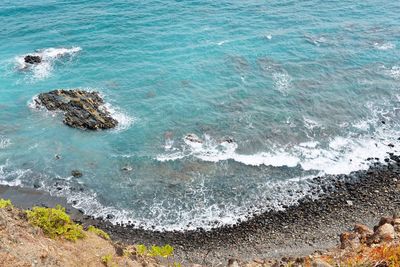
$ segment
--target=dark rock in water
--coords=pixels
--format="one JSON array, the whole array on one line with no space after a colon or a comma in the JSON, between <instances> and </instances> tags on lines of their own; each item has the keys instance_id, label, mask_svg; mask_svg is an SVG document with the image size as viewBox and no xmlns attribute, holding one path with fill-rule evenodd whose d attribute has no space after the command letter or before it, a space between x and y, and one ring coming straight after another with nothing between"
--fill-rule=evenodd
<instances>
[{"instance_id":1,"label":"dark rock in water","mask_svg":"<svg viewBox=\"0 0 400 267\"><path fill-rule=\"evenodd\" d=\"M233 138L229 137L228 137L224 139L223 142L232 143L234 143L235 142Z\"/></svg>"},{"instance_id":2,"label":"dark rock in water","mask_svg":"<svg viewBox=\"0 0 400 267\"><path fill-rule=\"evenodd\" d=\"M72 176L77 178L82 177L83 173L78 170L72 170L71 173Z\"/></svg>"},{"instance_id":3,"label":"dark rock in water","mask_svg":"<svg viewBox=\"0 0 400 267\"><path fill-rule=\"evenodd\" d=\"M26 63L31 64L38 64L42 62L42 58L40 56L36 56L28 55L24 57L25 64Z\"/></svg>"},{"instance_id":4,"label":"dark rock in water","mask_svg":"<svg viewBox=\"0 0 400 267\"><path fill-rule=\"evenodd\" d=\"M121 170L129 172L133 170L133 167L129 165L127 165L121 168L123 169Z\"/></svg>"},{"instance_id":5,"label":"dark rock in water","mask_svg":"<svg viewBox=\"0 0 400 267\"><path fill-rule=\"evenodd\" d=\"M116 127L118 123L103 106L104 102L98 92L90 92L79 90L56 90L46 93L40 93L36 102L37 106L42 106L51 111L59 110L64 111L64 120L63 122L69 126L77 128L93 130L102 129L107 129Z\"/></svg>"},{"instance_id":6,"label":"dark rock in water","mask_svg":"<svg viewBox=\"0 0 400 267\"><path fill-rule=\"evenodd\" d=\"M200 144L204 142L196 135L194 134L189 134L187 135L186 135L184 139L190 142L195 143L200 143Z\"/></svg>"}]
</instances>

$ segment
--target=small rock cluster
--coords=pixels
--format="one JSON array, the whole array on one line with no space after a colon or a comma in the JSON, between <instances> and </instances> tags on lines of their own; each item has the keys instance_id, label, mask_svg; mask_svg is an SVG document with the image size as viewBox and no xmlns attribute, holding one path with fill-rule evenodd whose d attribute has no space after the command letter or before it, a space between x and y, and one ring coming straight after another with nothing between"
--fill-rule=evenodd
<instances>
[{"instance_id":1,"label":"small rock cluster","mask_svg":"<svg viewBox=\"0 0 400 267\"><path fill-rule=\"evenodd\" d=\"M352 231L345 232L340 235L340 244L341 249L353 248L358 248L362 244L370 246L374 244L378 244L384 242L389 242L400 237L400 216L396 214L391 217L382 217L377 225L372 229L365 225L361 224L356 224Z\"/></svg>"},{"instance_id":2,"label":"small rock cluster","mask_svg":"<svg viewBox=\"0 0 400 267\"><path fill-rule=\"evenodd\" d=\"M32 55L28 55L24 57L24 62L30 64L38 64L42 62L42 58L40 56Z\"/></svg>"},{"instance_id":3,"label":"small rock cluster","mask_svg":"<svg viewBox=\"0 0 400 267\"><path fill-rule=\"evenodd\" d=\"M103 106L104 102L98 92L90 92L79 90L55 90L45 93L41 93L35 101L37 107L44 106L47 110L52 111L60 110L64 112L64 118L63 122L67 125L71 127L91 130L104 129L108 129L116 127L118 123Z\"/></svg>"}]
</instances>

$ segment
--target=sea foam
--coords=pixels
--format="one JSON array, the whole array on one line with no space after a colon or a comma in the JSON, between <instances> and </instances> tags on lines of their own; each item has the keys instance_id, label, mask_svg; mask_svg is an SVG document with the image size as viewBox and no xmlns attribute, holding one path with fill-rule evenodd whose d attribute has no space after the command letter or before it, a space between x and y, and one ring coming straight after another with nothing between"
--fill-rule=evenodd
<instances>
[{"instance_id":1,"label":"sea foam","mask_svg":"<svg viewBox=\"0 0 400 267\"><path fill-rule=\"evenodd\" d=\"M370 164L366 159L370 157L379 158L382 160L388 156L388 153L396 152L389 144L400 145L396 132L394 132L380 126L373 135L366 134L362 136L355 136L351 135L334 137L324 144L318 141L312 140L288 146L290 148L281 148L277 145L267 152L259 152L249 155L237 153L238 144L235 142L228 142L224 141L220 142L206 134L201 139L201 141L192 142L184 138L184 143L182 147L171 147L163 153L155 157L159 161L172 161L188 157L194 157L204 161L215 162L229 160L233 160L249 166L257 166L264 165L277 167L281 166L294 167L298 165L304 170L308 171L311 170L319 171L324 174L348 174L353 171L364 170L368 168ZM310 130L318 126L317 122L305 118L305 124ZM354 127L366 129L371 122L366 121L360 122L354 122Z\"/></svg>"},{"instance_id":2,"label":"sea foam","mask_svg":"<svg viewBox=\"0 0 400 267\"><path fill-rule=\"evenodd\" d=\"M394 49L396 47L394 43L388 42L374 42L374 44L373 44L376 49L381 50L387 50Z\"/></svg>"},{"instance_id":3,"label":"sea foam","mask_svg":"<svg viewBox=\"0 0 400 267\"><path fill-rule=\"evenodd\" d=\"M0 136L0 149L4 149L11 145L11 141L10 139L3 136Z\"/></svg>"},{"instance_id":4,"label":"sea foam","mask_svg":"<svg viewBox=\"0 0 400 267\"><path fill-rule=\"evenodd\" d=\"M25 63L24 57L29 54L22 55L15 58L18 69L31 71L33 80L41 80L46 78L50 76L54 67L55 60L69 56L69 57L73 56L83 49L79 47L73 47L71 48L49 48L37 51L28 55L39 56L42 58L42 62L38 64L31 64Z\"/></svg>"},{"instance_id":5,"label":"sea foam","mask_svg":"<svg viewBox=\"0 0 400 267\"><path fill-rule=\"evenodd\" d=\"M71 190L69 186L45 186L48 191L54 196L66 197L68 201L76 208L83 210L85 214L93 216L97 218L107 218L107 215L112 214L113 216L107 219L114 224L129 224L135 227L155 231L176 231L195 230L199 228L207 230L225 225L232 225L247 219L250 213L255 214L270 210L284 210L285 205L294 205L299 200L314 190L313 198L317 198L319 190L304 181L311 178L311 176L295 178L285 181L280 181L272 183L266 182L259 190L270 194L256 195L245 199L240 203L227 203L213 204L209 197L208 188L201 182L196 186L187 189L186 193L197 200L196 209L187 209L181 202L179 198L167 200L154 198L152 203L142 204L148 213L143 217L138 214L139 210L129 210L109 205L105 205L99 201L97 194L89 190L81 191ZM289 195L281 188L290 188L298 193ZM253 203L268 203L268 204L260 206ZM71 181L65 179L66 184ZM270 199L272 195L276 197Z\"/></svg>"}]
</instances>

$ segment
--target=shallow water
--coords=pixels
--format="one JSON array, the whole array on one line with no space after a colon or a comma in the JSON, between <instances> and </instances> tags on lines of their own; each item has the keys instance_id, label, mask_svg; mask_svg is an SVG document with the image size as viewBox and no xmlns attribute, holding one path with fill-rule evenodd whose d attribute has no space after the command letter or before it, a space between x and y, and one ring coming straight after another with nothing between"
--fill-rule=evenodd
<instances>
[{"instance_id":1,"label":"shallow water","mask_svg":"<svg viewBox=\"0 0 400 267\"><path fill-rule=\"evenodd\" d=\"M49 0L19 1L0 2L0 77L0 180L4 184L43 188L54 195L65 196L76 207L84 210L87 214L104 217L111 213L113 222L130 222L152 229L182 229L207 228L234 223L249 212L260 212L292 204L310 192L309 179L319 174L339 174L368 168L368 157L386 158L388 152L397 152L400 108L400 21L398 13L400 5L397 1L268 1L138 1L70 1L58 2ZM60 115L34 109L30 104L36 94L59 88L78 88L100 91L120 123L116 130L92 132L69 128L63 124ZM37 53L44 57L45 63L23 70L23 55ZM204 143L191 142L183 138L190 133L196 134ZM83 178L73 178L69 172L74 169L82 170Z\"/></svg>"}]
</instances>

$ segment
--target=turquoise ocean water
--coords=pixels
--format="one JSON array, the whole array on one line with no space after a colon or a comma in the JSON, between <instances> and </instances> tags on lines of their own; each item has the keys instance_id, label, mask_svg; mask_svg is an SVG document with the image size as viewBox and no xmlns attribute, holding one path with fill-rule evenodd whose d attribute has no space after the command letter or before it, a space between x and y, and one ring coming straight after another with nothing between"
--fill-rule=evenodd
<instances>
[{"instance_id":1,"label":"turquoise ocean water","mask_svg":"<svg viewBox=\"0 0 400 267\"><path fill-rule=\"evenodd\" d=\"M400 126L400 2L391 0L341 1L276 1L237 0L225 1L172 1L82 0L78 1L34 0L1 0L0 9L0 183L5 184L39 188L57 196L62 196L89 215L109 217L112 222L130 222L146 228L173 230L207 228L234 223L249 212L260 212L292 204L309 193L312 186L308 181L314 176L324 174L339 174L368 168L367 157L385 158L388 152L396 153ZM36 94L60 88L77 88L100 91L119 122L118 129L92 132L69 128L62 123L62 116L34 109L31 104ZM42 64L26 70L21 70L21 60L27 53L40 53L45 60ZM185 141L185 136L191 133L197 135L203 143ZM82 170L82 178L70 177L73 169Z\"/></svg>"}]
</instances>

